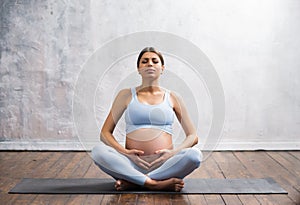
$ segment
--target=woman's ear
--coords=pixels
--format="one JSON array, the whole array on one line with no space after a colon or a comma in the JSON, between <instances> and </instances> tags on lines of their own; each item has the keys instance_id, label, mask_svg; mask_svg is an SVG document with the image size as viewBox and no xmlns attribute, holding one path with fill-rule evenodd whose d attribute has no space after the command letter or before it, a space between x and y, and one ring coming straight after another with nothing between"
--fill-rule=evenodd
<instances>
[{"instance_id":1,"label":"woman's ear","mask_svg":"<svg viewBox=\"0 0 300 205\"><path fill-rule=\"evenodd\" d=\"M162 69L161 71L161 75L162 74L165 68L163 64L161 68Z\"/></svg>"}]
</instances>

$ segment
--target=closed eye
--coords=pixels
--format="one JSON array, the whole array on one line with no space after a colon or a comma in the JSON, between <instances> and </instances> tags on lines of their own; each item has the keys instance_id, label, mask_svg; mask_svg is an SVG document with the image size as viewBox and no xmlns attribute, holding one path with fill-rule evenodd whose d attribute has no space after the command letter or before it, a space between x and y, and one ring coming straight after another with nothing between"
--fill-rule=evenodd
<instances>
[{"instance_id":1,"label":"closed eye","mask_svg":"<svg viewBox=\"0 0 300 205\"><path fill-rule=\"evenodd\" d=\"M149 59L150 58L145 58L140 62L143 64L144 64L148 63ZM152 58L152 60L151 58L152 62L156 64L160 62L159 61L157 58Z\"/></svg>"},{"instance_id":2,"label":"closed eye","mask_svg":"<svg viewBox=\"0 0 300 205\"><path fill-rule=\"evenodd\" d=\"M158 59L156 58L154 58L153 57L152 62L156 64L159 63Z\"/></svg>"}]
</instances>

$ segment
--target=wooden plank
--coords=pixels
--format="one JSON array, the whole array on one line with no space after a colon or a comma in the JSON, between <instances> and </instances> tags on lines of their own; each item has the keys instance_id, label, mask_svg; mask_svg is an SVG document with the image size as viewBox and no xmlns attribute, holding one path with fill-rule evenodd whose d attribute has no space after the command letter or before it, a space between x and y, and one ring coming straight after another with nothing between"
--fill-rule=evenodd
<instances>
[{"instance_id":1,"label":"wooden plank","mask_svg":"<svg viewBox=\"0 0 300 205\"><path fill-rule=\"evenodd\" d=\"M236 152L235 155L243 164L251 174L255 177L259 178L272 177L278 182L285 188L282 183L282 181L278 181L280 173L281 175L289 174L276 162L265 153L267 152ZM280 204L289 203L293 203L293 200L288 197L290 196L284 195L256 195L257 199L262 203Z\"/></svg>"},{"instance_id":2,"label":"wooden plank","mask_svg":"<svg viewBox=\"0 0 300 205\"><path fill-rule=\"evenodd\" d=\"M222 204L234 203L230 195L198 195L182 195L178 198L170 195L144 195L146 196L131 195L122 199L121 195L36 195L9 195L5 192L9 190L22 178L25 177L71 177L87 177L108 176L97 169L99 168L93 164L91 159L83 152L74 152L76 153L65 152L0 152L1 159L0 164L0 187L1 191L0 196L2 204L78 204L116 204L145 204L153 202L157 204ZM218 152L211 155L214 161L211 161L211 157L203 163L200 168L189 176L194 178L225 177L225 178L240 176L261 178L264 177L272 177L284 188L290 193L287 195L254 195L255 197L247 195L238 195L239 200L244 204L257 204L257 202L264 204L300 204L298 187L299 185L299 175L298 177L300 152L292 151L288 152ZM135 200L129 199L130 196L135 198Z\"/></svg>"},{"instance_id":3,"label":"wooden plank","mask_svg":"<svg viewBox=\"0 0 300 205\"><path fill-rule=\"evenodd\" d=\"M51 178L59 178L61 173L65 173L64 172L65 167L68 167L69 164L72 164L75 153L73 152L52 152L54 153L49 152L49 153L52 157L48 159L49 163L44 164L36 170L36 172L32 173L40 177ZM31 203L35 204L39 204L39 202L44 201L48 202L50 204L64 204L69 200L70 196L71 195L37 195L33 201Z\"/></svg>"},{"instance_id":4,"label":"wooden plank","mask_svg":"<svg viewBox=\"0 0 300 205\"><path fill-rule=\"evenodd\" d=\"M30 203L30 205L48 205L51 198L52 199L54 197L58 196L56 195L45 195L39 194L41 195L36 195L36 196Z\"/></svg>"},{"instance_id":5,"label":"wooden plank","mask_svg":"<svg viewBox=\"0 0 300 205\"><path fill-rule=\"evenodd\" d=\"M208 205L203 194L199 194L195 195L194 194L192 195L188 195L188 198L191 204L206 205Z\"/></svg>"},{"instance_id":6,"label":"wooden plank","mask_svg":"<svg viewBox=\"0 0 300 205\"><path fill-rule=\"evenodd\" d=\"M93 163L91 163L88 169L84 175L83 177L86 178L103 178L105 177L104 173L102 176L101 174L101 170ZM96 204L100 204L103 199L104 195L88 195L85 200L84 204L89 204L91 205ZM74 167L69 166L67 169L70 170L67 172L71 173L74 168ZM80 157L79 159L76 159L76 161L80 161ZM88 152L87 154L89 154Z\"/></svg>"},{"instance_id":7,"label":"wooden plank","mask_svg":"<svg viewBox=\"0 0 300 205\"><path fill-rule=\"evenodd\" d=\"M250 174L244 165L238 160L232 152L215 152L213 156L216 162L217 162L225 177L226 178L248 178L252 177L251 172ZM226 204L251 204L253 205L260 204L253 194L252 196L251 194L252 201L251 199L252 204L247 202L249 201L245 200L245 197L240 197L244 195L229 196L225 195L222 195L223 198Z\"/></svg>"},{"instance_id":8,"label":"wooden plank","mask_svg":"<svg viewBox=\"0 0 300 205\"><path fill-rule=\"evenodd\" d=\"M54 177L62 170L64 166L60 161L61 160L66 156L64 152L54 152L52 156L49 160L49 163L47 163L43 166L41 167L40 171L42 172L38 173L36 171L36 175L42 177L49 178ZM45 170L41 170L43 167L44 169Z\"/></svg>"},{"instance_id":9,"label":"wooden plank","mask_svg":"<svg viewBox=\"0 0 300 205\"><path fill-rule=\"evenodd\" d=\"M187 195L178 194L178 196L176 193L175 195L171 195L171 204L174 205L189 205L190 203L189 199L188 199Z\"/></svg>"},{"instance_id":10,"label":"wooden plank","mask_svg":"<svg viewBox=\"0 0 300 205\"><path fill-rule=\"evenodd\" d=\"M205 168L206 164L205 161L203 162L201 162L200 167L188 176L186 177L189 178L209 178L209 174L207 169ZM205 195L201 194L196 194L198 195L188 195L188 198L191 204L197 204L204 205L209 204L206 202ZM203 153L204 156L207 156L207 153Z\"/></svg>"},{"instance_id":11,"label":"wooden plank","mask_svg":"<svg viewBox=\"0 0 300 205\"><path fill-rule=\"evenodd\" d=\"M19 152L16 157L16 158L11 161L15 161L14 162L10 167L4 166L7 167L4 171L7 173L1 176L8 176L14 178L22 178L24 172L28 171L28 164L31 163L32 163L32 161L36 155L34 153L30 152L29 153L25 152ZM36 164L35 161L34 163Z\"/></svg>"},{"instance_id":12,"label":"wooden plank","mask_svg":"<svg viewBox=\"0 0 300 205\"><path fill-rule=\"evenodd\" d=\"M86 204L87 196L89 195L71 195L69 199L65 202L65 205L69 205L80 204Z\"/></svg>"},{"instance_id":13,"label":"wooden plank","mask_svg":"<svg viewBox=\"0 0 300 205\"><path fill-rule=\"evenodd\" d=\"M123 196L123 194L121 195L104 195L102 200L101 203L102 204L124 204L136 204L139 199L139 204L140 203L145 203L145 201L149 195L146 198L145 196L140 199L139 198L138 195L131 194L127 194ZM111 178L110 176L105 173L96 166L92 160L90 158L91 162L90 166L85 175L86 178L91 177Z\"/></svg>"},{"instance_id":14,"label":"wooden plank","mask_svg":"<svg viewBox=\"0 0 300 205\"><path fill-rule=\"evenodd\" d=\"M74 156L74 153L72 152L64 152L62 156L51 166L47 172L47 178L52 178L59 177L60 175L68 164L74 162L74 160L72 160Z\"/></svg>"},{"instance_id":15,"label":"wooden plank","mask_svg":"<svg viewBox=\"0 0 300 205\"><path fill-rule=\"evenodd\" d=\"M1 182L3 182L3 186L4 185L1 193L0 194L1 203L6 204L15 204L14 201L20 196L17 194L13 195L9 194L8 193L9 190L14 187L16 183L18 183L19 180L14 179L10 178L4 178L6 179L1 178Z\"/></svg>"},{"instance_id":16,"label":"wooden plank","mask_svg":"<svg viewBox=\"0 0 300 205\"><path fill-rule=\"evenodd\" d=\"M82 178L86 176L87 171L91 165L92 161L89 155L85 152L80 152L79 151L78 156L80 156L79 160L73 160L73 161L72 165L73 169L68 168L63 170L62 173L64 172L68 179L69 178ZM71 195L69 199L66 203L67 204L84 204L85 200L87 199L87 195Z\"/></svg>"},{"instance_id":17,"label":"wooden plank","mask_svg":"<svg viewBox=\"0 0 300 205\"><path fill-rule=\"evenodd\" d=\"M219 169L219 174L217 175L213 175L214 178L214 176L219 177L219 175L225 178L235 178L235 176L231 174L231 171L234 169L239 167L238 164L234 163L234 159L230 152L215 152L212 154L212 158L214 161L215 165L215 169ZM225 204L231 204L242 205L242 203L238 197L237 195L221 195ZM225 155L226 155L226 157L222 157Z\"/></svg>"},{"instance_id":18,"label":"wooden plank","mask_svg":"<svg viewBox=\"0 0 300 205\"><path fill-rule=\"evenodd\" d=\"M224 202L222 197L219 195L205 195L205 199L207 203L207 204L211 205L215 205L224 204L226 203Z\"/></svg>"},{"instance_id":19,"label":"wooden plank","mask_svg":"<svg viewBox=\"0 0 300 205\"><path fill-rule=\"evenodd\" d=\"M87 198L86 203L89 204L116 204L120 197L119 195L89 195ZM105 173L93 162L91 162L91 163L89 167L84 176L84 178L111 178L110 176ZM89 152L88 154L90 154ZM90 160L92 161L92 159ZM117 201L116 199L117 197Z\"/></svg>"},{"instance_id":20,"label":"wooden plank","mask_svg":"<svg viewBox=\"0 0 300 205\"><path fill-rule=\"evenodd\" d=\"M91 163L91 164L85 176L85 177L90 178L113 178L111 177L102 171L95 163Z\"/></svg>"},{"instance_id":21,"label":"wooden plank","mask_svg":"<svg viewBox=\"0 0 300 205\"><path fill-rule=\"evenodd\" d=\"M250 178L252 177L251 173L249 173L247 169L235 156L232 152L215 152L213 156L214 159L218 165L225 177L226 178Z\"/></svg>"},{"instance_id":22,"label":"wooden plank","mask_svg":"<svg viewBox=\"0 0 300 205\"><path fill-rule=\"evenodd\" d=\"M18 178L20 178L27 177L35 168L36 167L40 165L40 161L44 161L42 160L47 156L45 155L38 155L34 152L20 152L19 154L23 156L20 163L15 163L18 165L15 171L17 172L12 171L10 172L11 176ZM36 195L31 194L29 195L25 195L19 194L13 197L15 197L15 198L12 203L14 204L18 204L31 203L31 201L33 201L36 196Z\"/></svg>"},{"instance_id":23,"label":"wooden plank","mask_svg":"<svg viewBox=\"0 0 300 205\"><path fill-rule=\"evenodd\" d=\"M17 163L22 159L20 154L17 152L0 152L1 159L0 161L2 166L0 166L0 169L1 177L4 178L10 175L11 168L14 166L16 166L16 162Z\"/></svg>"},{"instance_id":24,"label":"wooden plank","mask_svg":"<svg viewBox=\"0 0 300 205\"><path fill-rule=\"evenodd\" d=\"M211 153L211 155L202 163L202 167L200 167L204 170L202 172L204 176L204 178L224 178L223 174L222 173L217 165L214 160ZM204 195L205 200L207 203L208 204L220 205L224 205L225 203L222 198L221 195Z\"/></svg>"},{"instance_id":25,"label":"wooden plank","mask_svg":"<svg viewBox=\"0 0 300 205\"><path fill-rule=\"evenodd\" d=\"M139 194L137 200L137 204L141 205L145 205L154 204L154 196L151 194L152 195L148 194Z\"/></svg>"},{"instance_id":26,"label":"wooden plank","mask_svg":"<svg viewBox=\"0 0 300 205\"><path fill-rule=\"evenodd\" d=\"M89 155L85 152L77 152L76 154L77 158L70 163L60 172L60 175L62 175L66 177L67 178L82 178L84 177L92 162ZM69 195L69 197L65 202L65 204L83 204L87 197L87 195Z\"/></svg>"},{"instance_id":27,"label":"wooden plank","mask_svg":"<svg viewBox=\"0 0 300 205\"><path fill-rule=\"evenodd\" d=\"M172 204L171 200L170 195L153 195L153 197L154 203L152 204L159 205L170 205Z\"/></svg>"},{"instance_id":28,"label":"wooden plank","mask_svg":"<svg viewBox=\"0 0 300 205\"><path fill-rule=\"evenodd\" d=\"M77 164L82 158L82 153L80 152L72 152L71 155L72 155L72 159L68 157L66 158L69 159L69 162L66 162L64 167L60 171L55 173L55 177L58 178L68 178L73 171L77 165Z\"/></svg>"},{"instance_id":29,"label":"wooden plank","mask_svg":"<svg viewBox=\"0 0 300 205\"><path fill-rule=\"evenodd\" d=\"M223 201L224 199L225 204L230 204L228 205L232 204L239 205L243 205L243 204L237 195L222 195Z\"/></svg>"},{"instance_id":30,"label":"wooden plank","mask_svg":"<svg viewBox=\"0 0 300 205\"><path fill-rule=\"evenodd\" d=\"M281 175L276 179L278 180L282 183L288 192L289 197L296 203L300 202L299 198L300 194L300 182L299 178L300 174L300 164L298 159L292 155L287 152L267 152L268 155L275 161L284 169L291 175L287 176ZM292 183L287 180L287 178L292 178L292 175L294 179Z\"/></svg>"},{"instance_id":31,"label":"wooden plank","mask_svg":"<svg viewBox=\"0 0 300 205\"><path fill-rule=\"evenodd\" d=\"M223 171L222 171L216 162L214 158L214 155L217 153L215 152L210 155L210 159L209 157L205 162L207 166L204 167L207 169L208 177L217 178L225 178Z\"/></svg>"},{"instance_id":32,"label":"wooden plank","mask_svg":"<svg viewBox=\"0 0 300 205\"><path fill-rule=\"evenodd\" d=\"M255 152L257 153L255 157L252 152L234 152L235 156L242 162L247 169L253 176L254 177L259 178L270 177L269 173L268 173L265 172L269 169L269 171L267 172L269 172L273 169L268 168L265 168L264 165L268 165L265 162L266 159L264 158L258 159L258 155L260 155L264 152ZM255 195L255 196L261 204L278 204L274 198L273 199L272 195Z\"/></svg>"},{"instance_id":33,"label":"wooden plank","mask_svg":"<svg viewBox=\"0 0 300 205\"><path fill-rule=\"evenodd\" d=\"M56 196L52 197L51 202L50 200L48 204L51 205L65 205L69 199L70 197L70 195L54 195Z\"/></svg>"},{"instance_id":34,"label":"wooden plank","mask_svg":"<svg viewBox=\"0 0 300 205\"><path fill-rule=\"evenodd\" d=\"M270 204L273 205L296 205L296 203L295 203L289 199L289 198L282 195L256 195L257 199L259 200L261 204L266 205L264 204L268 205Z\"/></svg>"},{"instance_id":35,"label":"wooden plank","mask_svg":"<svg viewBox=\"0 0 300 205\"><path fill-rule=\"evenodd\" d=\"M251 205L259 205L261 204L256 197L256 195L238 195L239 198L242 203L242 204L246 205L250 204Z\"/></svg>"},{"instance_id":36,"label":"wooden plank","mask_svg":"<svg viewBox=\"0 0 300 205\"><path fill-rule=\"evenodd\" d=\"M293 201L298 204L300 194L299 189L296 188L299 187L300 182L299 180L299 176L294 176L296 175L292 174L291 175L292 171L286 169L286 167L282 164L280 163L286 163L286 161L281 158L279 159L275 159L271 157L270 156L269 152L264 152L264 156L267 158L268 157L268 164L274 168L272 169L277 171L270 172L270 176L272 176L282 187L288 191L288 197ZM289 169L293 169L292 165Z\"/></svg>"},{"instance_id":37,"label":"wooden plank","mask_svg":"<svg viewBox=\"0 0 300 205\"><path fill-rule=\"evenodd\" d=\"M294 177L300 176L300 161L295 157L286 152L280 152L274 151L272 152L267 152L268 155L275 161L282 166L282 168L286 169L291 175L296 176ZM298 179L297 182L298 187L300 187L300 179Z\"/></svg>"},{"instance_id":38,"label":"wooden plank","mask_svg":"<svg viewBox=\"0 0 300 205\"><path fill-rule=\"evenodd\" d=\"M300 152L298 151L289 151L288 153L292 155L298 159L299 161L300 159Z\"/></svg>"},{"instance_id":39,"label":"wooden plank","mask_svg":"<svg viewBox=\"0 0 300 205\"><path fill-rule=\"evenodd\" d=\"M80 152L81 159L79 160L81 161L76 161L75 164L74 168L70 174L69 174L68 178L80 178L84 177L87 171L93 162L92 161L89 155L85 152Z\"/></svg>"},{"instance_id":40,"label":"wooden plank","mask_svg":"<svg viewBox=\"0 0 300 205\"><path fill-rule=\"evenodd\" d=\"M32 172L29 176L29 177L36 178L42 178L55 177L56 172L52 172L51 169L63 155L65 153L59 152L48 152L45 154L47 154L44 161L41 163L39 167ZM30 202L33 204L47 204L52 200L55 195L36 195L36 197Z\"/></svg>"},{"instance_id":41,"label":"wooden plank","mask_svg":"<svg viewBox=\"0 0 300 205\"><path fill-rule=\"evenodd\" d=\"M119 202L121 197L120 193L119 195L104 195L100 205L115 205L120 204Z\"/></svg>"},{"instance_id":42,"label":"wooden plank","mask_svg":"<svg viewBox=\"0 0 300 205\"><path fill-rule=\"evenodd\" d=\"M119 204L130 205L135 205L137 204L137 200L138 196L137 194L121 194L119 201Z\"/></svg>"},{"instance_id":43,"label":"wooden plank","mask_svg":"<svg viewBox=\"0 0 300 205\"><path fill-rule=\"evenodd\" d=\"M84 204L87 205L96 205L101 204L102 198L103 200L103 195L88 195L86 199Z\"/></svg>"}]
</instances>

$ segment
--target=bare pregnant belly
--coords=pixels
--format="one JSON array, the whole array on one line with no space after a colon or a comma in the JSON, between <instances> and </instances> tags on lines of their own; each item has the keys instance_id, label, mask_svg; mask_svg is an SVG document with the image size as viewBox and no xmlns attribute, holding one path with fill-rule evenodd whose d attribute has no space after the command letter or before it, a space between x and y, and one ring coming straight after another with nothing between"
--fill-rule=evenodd
<instances>
[{"instance_id":1,"label":"bare pregnant belly","mask_svg":"<svg viewBox=\"0 0 300 205\"><path fill-rule=\"evenodd\" d=\"M143 128L134 131L126 135L126 148L129 149L136 149L144 151L144 156L140 156L143 158L147 161L153 161L153 159L158 158L160 155L155 154L155 151L163 149L173 149L172 139L172 135L161 130L149 128Z\"/></svg>"}]
</instances>

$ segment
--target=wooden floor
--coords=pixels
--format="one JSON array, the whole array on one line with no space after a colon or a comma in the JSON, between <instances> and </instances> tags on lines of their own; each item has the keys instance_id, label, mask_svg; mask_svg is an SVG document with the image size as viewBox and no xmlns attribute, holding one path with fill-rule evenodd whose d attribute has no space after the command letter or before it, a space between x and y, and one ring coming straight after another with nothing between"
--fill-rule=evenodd
<instances>
[{"instance_id":1,"label":"wooden floor","mask_svg":"<svg viewBox=\"0 0 300 205\"><path fill-rule=\"evenodd\" d=\"M100 195L31 195L7 194L7 192L19 182L23 178L81 178L108 177L104 173L99 170L93 163L88 152L10 152L0 151L0 204L96 204L141 204L145 205L174 204L182 205L189 204L224 205L224 204L235 205L247 204L251 205L266 204L276 204L281 205L300 204L300 151L281 151L233 152L222 152L204 153L208 156L199 169L191 174L189 178L256 178L271 177L285 189L288 191L288 195L284 194L262 195L156 195L144 194L138 195L134 194Z\"/></svg>"}]
</instances>

